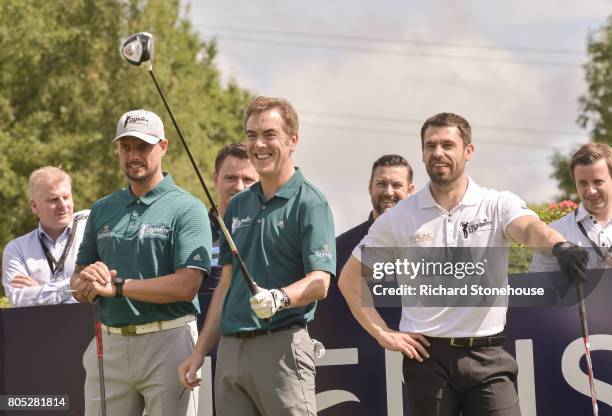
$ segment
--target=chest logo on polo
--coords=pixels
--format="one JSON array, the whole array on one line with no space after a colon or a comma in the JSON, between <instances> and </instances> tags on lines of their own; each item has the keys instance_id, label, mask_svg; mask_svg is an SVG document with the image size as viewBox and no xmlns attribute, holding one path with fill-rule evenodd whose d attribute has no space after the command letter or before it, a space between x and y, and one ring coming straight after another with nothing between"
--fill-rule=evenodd
<instances>
[{"instance_id":1,"label":"chest logo on polo","mask_svg":"<svg viewBox=\"0 0 612 416\"><path fill-rule=\"evenodd\" d=\"M331 254L326 243L324 243L321 248L320 250L315 250L314 252L315 256L322 258L326 258L331 259Z\"/></svg>"},{"instance_id":2,"label":"chest logo on polo","mask_svg":"<svg viewBox=\"0 0 612 416\"><path fill-rule=\"evenodd\" d=\"M155 237L168 238L168 237L172 229L164 225L156 225L142 224L139 235L141 240L145 237Z\"/></svg>"},{"instance_id":3,"label":"chest logo on polo","mask_svg":"<svg viewBox=\"0 0 612 416\"><path fill-rule=\"evenodd\" d=\"M418 233L412 236L410 236L410 241L411 245L415 245L427 242L432 240L432 234L428 232L421 232L423 233Z\"/></svg>"},{"instance_id":4,"label":"chest logo on polo","mask_svg":"<svg viewBox=\"0 0 612 416\"><path fill-rule=\"evenodd\" d=\"M485 218L479 222L468 223L470 222L461 222L461 228L463 235L464 239L468 238L470 234L472 234L476 232L489 231L493 230L492 221Z\"/></svg>"},{"instance_id":5,"label":"chest logo on polo","mask_svg":"<svg viewBox=\"0 0 612 416\"><path fill-rule=\"evenodd\" d=\"M100 240L105 239L112 238L117 236L117 234L110 230L110 226L108 225L104 225L102 231L97 234L97 239Z\"/></svg>"},{"instance_id":6,"label":"chest logo on polo","mask_svg":"<svg viewBox=\"0 0 612 416\"><path fill-rule=\"evenodd\" d=\"M237 229L241 228L246 227L250 224L251 220L250 215L245 218L232 217L232 235Z\"/></svg>"}]
</instances>

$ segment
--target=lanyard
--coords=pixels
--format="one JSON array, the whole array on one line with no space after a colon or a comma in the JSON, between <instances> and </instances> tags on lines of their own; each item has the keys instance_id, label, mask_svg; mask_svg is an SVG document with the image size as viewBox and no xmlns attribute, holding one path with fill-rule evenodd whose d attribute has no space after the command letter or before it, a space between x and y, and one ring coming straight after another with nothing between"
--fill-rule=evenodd
<instances>
[{"instance_id":1,"label":"lanyard","mask_svg":"<svg viewBox=\"0 0 612 416\"><path fill-rule=\"evenodd\" d=\"M599 246L592 241L589 237L581 221L577 221L577 224L579 228L582 233L589 241L592 247L595 251L598 256L605 262L607 256L603 254ZM574 212L576 219L577 217L577 210L578 212L577 208Z\"/></svg>"},{"instance_id":2,"label":"lanyard","mask_svg":"<svg viewBox=\"0 0 612 416\"><path fill-rule=\"evenodd\" d=\"M69 252L74 240L76 233L76 227L77 221L75 217L73 220L70 237L59 259L60 260L56 260L50 252L48 248L44 243L40 234L40 232L38 236L41 246L46 258L53 277L55 277L57 273L63 272L65 262Z\"/></svg>"}]
</instances>

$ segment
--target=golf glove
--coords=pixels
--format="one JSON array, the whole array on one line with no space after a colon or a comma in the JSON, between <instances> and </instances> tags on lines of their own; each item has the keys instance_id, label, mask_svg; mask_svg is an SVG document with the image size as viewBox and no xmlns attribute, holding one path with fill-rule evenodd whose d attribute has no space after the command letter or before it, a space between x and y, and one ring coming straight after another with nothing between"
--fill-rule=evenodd
<instances>
[{"instance_id":1,"label":"golf glove","mask_svg":"<svg viewBox=\"0 0 612 416\"><path fill-rule=\"evenodd\" d=\"M585 271L588 261L588 253L584 248L580 247L575 244L568 241L556 243L552 249L552 253L556 258L562 272L573 282L586 283L587 279Z\"/></svg>"},{"instance_id":2,"label":"golf glove","mask_svg":"<svg viewBox=\"0 0 612 416\"><path fill-rule=\"evenodd\" d=\"M271 318L275 313L285 308L287 304L285 300L286 296L281 290L275 289L270 290L266 289L258 288L258 292L250 298L251 309L254 311L258 318L263 319Z\"/></svg>"}]
</instances>

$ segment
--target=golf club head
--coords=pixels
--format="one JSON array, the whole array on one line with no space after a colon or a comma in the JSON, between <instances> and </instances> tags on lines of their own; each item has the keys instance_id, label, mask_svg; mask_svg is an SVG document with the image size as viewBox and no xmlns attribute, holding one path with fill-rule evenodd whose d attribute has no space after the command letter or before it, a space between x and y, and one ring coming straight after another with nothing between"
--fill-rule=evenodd
<instances>
[{"instance_id":1,"label":"golf club head","mask_svg":"<svg viewBox=\"0 0 612 416\"><path fill-rule=\"evenodd\" d=\"M145 32L141 32L128 37L122 44L120 50L121 55L130 63L137 66L143 63L147 63L150 70L152 67L152 63L154 52L154 40L152 34Z\"/></svg>"}]
</instances>

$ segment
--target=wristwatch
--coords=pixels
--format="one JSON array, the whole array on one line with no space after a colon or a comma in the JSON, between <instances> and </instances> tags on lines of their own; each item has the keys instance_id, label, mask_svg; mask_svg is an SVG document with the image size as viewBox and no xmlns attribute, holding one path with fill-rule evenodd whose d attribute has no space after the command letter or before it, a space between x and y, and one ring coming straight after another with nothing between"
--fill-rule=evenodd
<instances>
[{"instance_id":1,"label":"wristwatch","mask_svg":"<svg viewBox=\"0 0 612 416\"><path fill-rule=\"evenodd\" d=\"M290 307L291 305L291 299L282 288L279 288L280 292L283 294L283 298L281 301L282 305L283 305L282 309L286 309Z\"/></svg>"},{"instance_id":2,"label":"wristwatch","mask_svg":"<svg viewBox=\"0 0 612 416\"><path fill-rule=\"evenodd\" d=\"M120 277L115 277L112 281L112 283L115 287L115 293L114 297L123 297L123 286L125 282L125 279Z\"/></svg>"}]
</instances>

